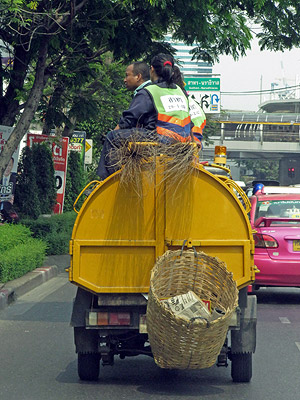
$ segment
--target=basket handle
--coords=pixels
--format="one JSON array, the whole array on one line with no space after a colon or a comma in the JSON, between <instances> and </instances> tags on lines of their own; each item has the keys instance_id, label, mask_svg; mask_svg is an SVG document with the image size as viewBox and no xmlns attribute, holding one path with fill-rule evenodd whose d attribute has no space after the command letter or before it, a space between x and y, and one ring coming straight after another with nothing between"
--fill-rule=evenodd
<instances>
[{"instance_id":1,"label":"basket handle","mask_svg":"<svg viewBox=\"0 0 300 400\"><path fill-rule=\"evenodd\" d=\"M187 240L188 239L184 240L182 245L181 250L180 256L182 256L184 249L185 246L187 242ZM197 252L194 246L192 248L194 251L195 257L197 257Z\"/></svg>"},{"instance_id":2,"label":"basket handle","mask_svg":"<svg viewBox=\"0 0 300 400\"><path fill-rule=\"evenodd\" d=\"M185 241L184 239L181 249L180 258L183 255L184 247L187 241L187 238ZM194 280L193 289L194 292L196 278L198 271L198 264L195 272ZM194 255L196 259L198 258L198 254L194 246L192 248L194 252Z\"/></svg>"},{"instance_id":3,"label":"basket handle","mask_svg":"<svg viewBox=\"0 0 300 400\"><path fill-rule=\"evenodd\" d=\"M186 240L184 240L182 245L181 250L180 256L182 256L186 242L188 241Z\"/></svg>"},{"instance_id":4,"label":"basket handle","mask_svg":"<svg viewBox=\"0 0 300 400\"><path fill-rule=\"evenodd\" d=\"M197 266L195 272L193 286L193 292L195 288L195 284L198 271L198 263L196 264ZM193 245L194 254L196 261L198 258L198 254L194 246Z\"/></svg>"}]
</instances>

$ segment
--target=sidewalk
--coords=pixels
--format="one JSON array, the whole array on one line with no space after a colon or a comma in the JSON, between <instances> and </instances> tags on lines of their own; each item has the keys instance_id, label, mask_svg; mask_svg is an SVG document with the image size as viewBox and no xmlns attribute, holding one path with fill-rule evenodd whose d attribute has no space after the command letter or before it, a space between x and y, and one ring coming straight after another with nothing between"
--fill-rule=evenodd
<instances>
[{"instance_id":1,"label":"sidewalk","mask_svg":"<svg viewBox=\"0 0 300 400\"><path fill-rule=\"evenodd\" d=\"M17 279L10 281L3 285L0 284L0 311L6 307L13 302L19 297L45 282L61 273L65 272L66 268L68 268L70 264L70 255L55 255L53 256L47 256L43 265L43 266L32 271Z\"/></svg>"}]
</instances>

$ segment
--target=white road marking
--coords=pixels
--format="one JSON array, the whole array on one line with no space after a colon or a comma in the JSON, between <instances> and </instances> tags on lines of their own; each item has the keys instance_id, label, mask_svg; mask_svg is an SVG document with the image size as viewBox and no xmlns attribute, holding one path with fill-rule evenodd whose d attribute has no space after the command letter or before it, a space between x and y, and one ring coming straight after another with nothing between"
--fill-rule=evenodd
<instances>
[{"instance_id":1,"label":"white road marking","mask_svg":"<svg viewBox=\"0 0 300 400\"><path fill-rule=\"evenodd\" d=\"M290 324L291 323L287 317L279 317L280 322L284 324Z\"/></svg>"},{"instance_id":2,"label":"white road marking","mask_svg":"<svg viewBox=\"0 0 300 400\"><path fill-rule=\"evenodd\" d=\"M296 345L299 351L300 351L300 342L295 342Z\"/></svg>"}]
</instances>

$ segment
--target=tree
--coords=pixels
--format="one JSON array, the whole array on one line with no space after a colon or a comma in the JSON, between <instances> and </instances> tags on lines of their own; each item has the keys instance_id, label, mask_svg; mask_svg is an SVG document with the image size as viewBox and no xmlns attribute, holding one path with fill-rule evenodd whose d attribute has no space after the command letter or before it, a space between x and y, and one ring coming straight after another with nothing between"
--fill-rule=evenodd
<instances>
[{"instance_id":1,"label":"tree","mask_svg":"<svg viewBox=\"0 0 300 400\"><path fill-rule=\"evenodd\" d=\"M40 210L41 214L48 214L52 212L53 208L56 203L56 199L57 193L55 185L55 173L53 160L52 153L50 149L46 143L34 144L33 145L32 149L33 163L35 167L35 176L38 196L40 200Z\"/></svg>"},{"instance_id":2,"label":"tree","mask_svg":"<svg viewBox=\"0 0 300 400\"><path fill-rule=\"evenodd\" d=\"M18 212L23 215L28 216L35 219L40 215L41 211L41 203L42 199L38 195L38 189L36 181L36 170L33 159L33 150L27 146L23 149L20 161L18 165L18 175L15 193L15 197L14 204Z\"/></svg>"},{"instance_id":3,"label":"tree","mask_svg":"<svg viewBox=\"0 0 300 400\"><path fill-rule=\"evenodd\" d=\"M94 129L101 131L97 138L96 148L100 144L98 138L103 134L114 128L122 111L126 109L131 98L124 86L124 66L119 63L106 62L109 54L102 56L103 64L98 66L98 78L92 77L84 83L76 80L72 77L68 78L63 75L57 76L46 89L38 110L40 118L43 122L43 133L48 134L53 127L60 128L64 135L68 134L76 127L77 130L87 130L91 133L87 136L95 140Z\"/></svg>"},{"instance_id":4,"label":"tree","mask_svg":"<svg viewBox=\"0 0 300 400\"><path fill-rule=\"evenodd\" d=\"M259 160L255 159L256 160L244 160L240 162L240 165L245 167L253 172L253 180L261 179L264 180L279 180L279 160L269 160L263 159Z\"/></svg>"},{"instance_id":5,"label":"tree","mask_svg":"<svg viewBox=\"0 0 300 400\"><path fill-rule=\"evenodd\" d=\"M80 158L80 154L74 151L71 151L68 158L68 165L66 181L65 196L64 207L64 211L69 211L73 210L73 205L77 197L86 184L84 169Z\"/></svg>"},{"instance_id":6,"label":"tree","mask_svg":"<svg viewBox=\"0 0 300 400\"><path fill-rule=\"evenodd\" d=\"M35 219L41 214L50 214L53 210L56 200L55 173L51 150L47 146L44 142L40 144L34 144L32 148L26 146L22 152L21 159L18 166L18 175L17 179L14 203L18 211L23 215L29 216Z\"/></svg>"},{"instance_id":7,"label":"tree","mask_svg":"<svg viewBox=\"0 0 300 400\"><path fill-rule=\"evenodd\" d=\"M246 0L242 2L234 0L211 1L191 0L187 2L182 0L51 0L0 0L0 37L3 43L0 52L0 124L11 126L16 124L4 150L0 155L0 178L14 150L28 129L40 102L43 92L48 81L54 82L53 92L58 99L64 87L64 78L69 79L80 84L91 98L95 91L101 90L101 81L103 77L99 72L99 66L103 65L103 55L110 51L114 60L134 60L142 55L145 56L167 47L163 42L163 35L169 31L173 32L173 37L189 44L196 42L195 56L211 61L216 60L220 54L231 54L236 59L249 48L252 36L251 24L255 23L262 28L258 35L261 47L277 50L299 45L300 41L300 31L298 3L292 0L270 0L266 1ZM6 64L1 63L4 50L9 54L10 62ZM81 110L81 105L87 97L82 95L82 102L78 102L74 110ZM92 78L100 87L91 85ZM4 91L5 81L8 85Z\"/></svg>"}]
</instances>

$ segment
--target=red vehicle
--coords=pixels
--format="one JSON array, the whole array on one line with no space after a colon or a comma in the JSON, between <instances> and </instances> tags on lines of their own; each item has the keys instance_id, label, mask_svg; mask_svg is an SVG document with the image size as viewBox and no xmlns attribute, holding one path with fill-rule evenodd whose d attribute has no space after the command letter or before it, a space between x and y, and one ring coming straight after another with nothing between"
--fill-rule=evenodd
<instances>
[{"instance_id":1,"label":"red vehicle","mask_svg":"<svg viewBox=\"0 0 300 400\"><path fill-rule=\"evenodd\" d=\"M300 287L300 189L292 188L293 193L277 193L281 191L288 192L288 188L277 188L272 191L272 188L265 187L250 198L252 207L250 214L250 219L251 225L254 231L255 247L254 263L261 272L256 274L255 284L253 285L253 289L259 289L260 286L277 286Z\"/></svg>"}]
</instances>

